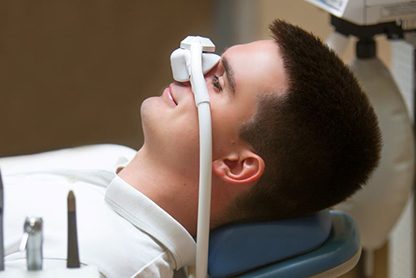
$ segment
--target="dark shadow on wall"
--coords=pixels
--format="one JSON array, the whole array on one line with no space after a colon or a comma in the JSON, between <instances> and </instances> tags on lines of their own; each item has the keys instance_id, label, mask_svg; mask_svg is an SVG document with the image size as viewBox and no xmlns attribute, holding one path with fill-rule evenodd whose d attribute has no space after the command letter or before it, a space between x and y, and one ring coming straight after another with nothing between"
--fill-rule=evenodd
<instances>
[{"instance_id":1,"label":"dark shadow on wall","mask_svg":"<svg viewBox=\"0 0 416 278\"><path fill-rule=\"evenodd\" d=\"M139 107L142 100L149 96L160 94L165 86L171 81L169 58L171 51L179 46L179 41L190 34L212 36L213 6L212 1L179 0L171 1L160 0L144 1L90 0L86 1L60 0L52 1L6 0L0 3L0 156L4 156L36 152L79 145L99 143L117 143L139 148L143 140L140 125Z\"/></svg>"}]
</instances>

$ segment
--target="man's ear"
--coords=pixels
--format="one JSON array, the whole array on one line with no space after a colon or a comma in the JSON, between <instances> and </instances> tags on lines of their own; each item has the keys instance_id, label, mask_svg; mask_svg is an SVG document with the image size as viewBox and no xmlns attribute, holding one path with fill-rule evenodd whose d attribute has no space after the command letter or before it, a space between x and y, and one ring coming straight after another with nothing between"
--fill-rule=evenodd
<instances>
[{"instance_id":1,"label":"man's ear","mask_svg":"<svg viewBox=\"0 0 416 278\"><path fill-rule=\"evenodd\" d=\"M222 158L215 160L212 167L214 174L225 182L231 184L237 184L235 185L253 183L257 182L264 173L265 165L264 160L258 155L250 150L245 150L238 153L234 153Z\"/></svg>"}]
</instances>

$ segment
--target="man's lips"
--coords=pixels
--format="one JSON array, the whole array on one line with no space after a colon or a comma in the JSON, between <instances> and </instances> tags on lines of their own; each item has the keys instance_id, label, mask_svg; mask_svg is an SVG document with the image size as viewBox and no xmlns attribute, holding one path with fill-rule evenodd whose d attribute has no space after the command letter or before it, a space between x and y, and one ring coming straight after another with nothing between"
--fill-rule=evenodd
<instances>
[{"instance_id":1,"label":"man's lips","mask_svg":"<svg viewBox=\"0 0 416 278\"><path fill-rule=\"evenodd\" d=\"M171 89L171 86L170 85L164 90L163 95L168 101L176 106L178 105L176 100L175 99Z\"/></svg>"}]
</instances>

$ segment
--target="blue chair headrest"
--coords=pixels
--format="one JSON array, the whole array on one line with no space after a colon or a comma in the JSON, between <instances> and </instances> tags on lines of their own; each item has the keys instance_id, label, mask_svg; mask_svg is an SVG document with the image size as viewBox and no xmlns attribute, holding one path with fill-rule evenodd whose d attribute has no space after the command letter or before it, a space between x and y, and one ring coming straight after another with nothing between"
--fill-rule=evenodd
<instances>
[{"instance_id":1,"label":"blue chair headrest","mask_svg":"<svg viewBox=\"0 0 416 278\"><path fill-rule=\"evenodd\" d=\"M328 238L331 228L331 219L328 209L310 216L276 221L228 225L217 229L211 232L209 248L209 254L208 271L210 276L214 278L225 277L238 274L258 267L307 252L319 246Z\"/></svg>"}]
</instances>

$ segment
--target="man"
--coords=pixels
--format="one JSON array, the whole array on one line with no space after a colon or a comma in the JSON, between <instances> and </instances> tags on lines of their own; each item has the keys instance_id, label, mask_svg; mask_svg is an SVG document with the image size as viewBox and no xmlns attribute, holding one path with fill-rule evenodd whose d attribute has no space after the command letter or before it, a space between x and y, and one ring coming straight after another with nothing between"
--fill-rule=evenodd
<instances>
[{"instance_id":1,"label":"man","mask_svg":"<svg viewBox=\"0 0 416 278\"><path fill-rule=\"evenodd\" d=\"M348 197L363 185L378 161L380 149L380 135L375 114L353 76L340 60L313 36L296 27L281 21L275 21L271 26L274 39L233 46L223 53L220 63L205 76L211 103L213 134L213 160L211 228L232 222L275 219L305 215L333 205ZM171 277L174 270L193 263L195 243L192 238L196 235L198 182L198 133L197 112L190 84L171 83L160 96L146 99L141 107L142 125L144 133L144 144L124 168L119 168L117 175L109 176L101 171L93 178L85 172L71 176L74 190L79 201L79 230L81 259L84 263L97 265L103 275L114 277ZM45 241L45 258L65 259L65 248L55 246L65 244L61 234L53 234L56 243ZM17 241L7 241L8 234L6 229L6 249L9 261L22 259L22 254L11 248ZM45 191L63 195L68 187L46 186ZM18 177L11 177L4 182L18 183ZM125 156L128 160L134 154L125 150ZM32 190L30 194L37 195L39 191ZM64 174L67 182L70 171ZM40 214L49 214L46 208Z\"/></svg>"}]
</instances>

